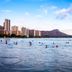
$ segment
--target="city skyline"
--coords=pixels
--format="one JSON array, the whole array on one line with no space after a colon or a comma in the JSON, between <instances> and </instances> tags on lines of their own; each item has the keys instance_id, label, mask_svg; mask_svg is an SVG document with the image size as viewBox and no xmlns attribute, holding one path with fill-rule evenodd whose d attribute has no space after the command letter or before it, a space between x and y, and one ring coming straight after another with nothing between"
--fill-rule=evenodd
<instances>
[{"instance_id":1,"label":"city skyline","mask_svg":"<svg viewBox=\"0 0 72 72\"><path fill-rule=\"evenodd\" d=\"M71 34L72 34L71 32L70 32L71 30L72 29L72 20L71 22L72 18L72 1L70 0L0 0L0 25L2 25L5 18L7 18L11 20L11 25L13 26L15 25L21 27L19 28L23 27L40 30L51 30L56 29L63 30L63 33L64 32ZM70 30L70 31L67 31L68 30ZM64 30L66 30L66 31L65 31Z\"/></svg>"},{"instance_id":2,"label":"city skyline","mask_svg":"<svg viewBox=\"0 0 72 72\"><path fill-rule=\"evenodd\" d=\"M26 38L31 37L41 37L41 31L37 30L32 30L25 27L22 27L19 31L19 27L15 25L16 26L11 26L11 20L9 19L5 19L2 26L0 24L0 37L6 37L4 36L9 37L28 37Z\"/></svg>"}]
</instances>

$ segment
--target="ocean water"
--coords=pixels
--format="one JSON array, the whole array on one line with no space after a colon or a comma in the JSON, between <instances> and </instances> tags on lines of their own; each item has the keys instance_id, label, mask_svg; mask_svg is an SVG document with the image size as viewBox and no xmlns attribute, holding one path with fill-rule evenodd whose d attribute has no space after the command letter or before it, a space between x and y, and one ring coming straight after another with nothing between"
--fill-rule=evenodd
<instances>
[{"instance_id":1,"label":"ocean water","mask_svg":"<svg viewBox=\"0 0 72 72\"><path fill-rule=\"evenodd\" d=\"M18 38L7 38L3 39L5 38L0 38L0 72L72 72L72 38L29 38L25 39L24 37L24 39L20 38L16 39Z\"/></svg>"}]
</instances>

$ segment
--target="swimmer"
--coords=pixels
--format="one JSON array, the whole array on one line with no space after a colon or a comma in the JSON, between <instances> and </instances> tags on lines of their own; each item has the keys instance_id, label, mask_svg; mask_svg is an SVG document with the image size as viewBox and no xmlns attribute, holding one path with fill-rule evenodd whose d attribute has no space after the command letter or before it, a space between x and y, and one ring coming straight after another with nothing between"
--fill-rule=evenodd
<instances>
[{"instance_id":1,"label":"swimmer","mask_svg":"<svg viewBox=\"0 0 72 72\"><path fill-rule=\"evenodd\" d=\"M48 48L48 45L46 45L45 48Z\"/></svg>"},{"instance_id":2,"label":"swimmer","mask_svg":"<svg viewBox=\"0 0 72 72\"><path fill-rule=\"evenodd\" d=\"M29 43L30 47L32 44L31 40Z\"/></svg>"},{"instance_id":3,"label":"swimmer","mask_svg":"<svg viewBox=\"0 0 72 72\"><path fill-rule=\"evenodd\" d=\"M69 42L66 42L66 44L69 44Z\"/></svg>"},{"instance_id":4,"label":"swimmer","mask_svg":"<svg viewBox=\"0 0 72 72\"><path fill-rule=\"evenodd\" d=\"M7 39L5 43L6 45L7 43Z\"/></svg>"},{"instance_id":5,"label":"swimmer","mask_svg":"<svg viewBox=\"0 0 72 72\"><path fill-rule=\"evenodd\" d=\"M13 43L16 45L19 43L15 42Z\"/></svg>"},{"instance_id":6,"label":"swimmer","mask_svg":"<svg viewBox=\"0 0 72 72\"><path fill-rule=\"evenodd\" d=\"M54 41L53 44L55 44Z\"/></svg>"},{"instance_id":7,"label":"swimmer","mask_svg":"<svg viewBox=\"0 0 72 72\"><path fill-rule=\"evenodd\" d=\"M16 41L16 46L18 44Z\"/></svg>"},{"instance_id":8,"label":"swimmer","mask_svg":"<svg viewBox=\"0 0 72 72\"><path fill-rule=\"evenodd\" d=\"M2 43L2 40L1 41Z\"/></svg>"},{"instance_id":9,"label":"swimmer","mask_svg":"<svg viewBox=\"0 0 72 72\"><path fill-rule=\"evenodd\" d=\"M56 45L56 48L58 48L58 45Z\"/></svg>"}]
</instances>

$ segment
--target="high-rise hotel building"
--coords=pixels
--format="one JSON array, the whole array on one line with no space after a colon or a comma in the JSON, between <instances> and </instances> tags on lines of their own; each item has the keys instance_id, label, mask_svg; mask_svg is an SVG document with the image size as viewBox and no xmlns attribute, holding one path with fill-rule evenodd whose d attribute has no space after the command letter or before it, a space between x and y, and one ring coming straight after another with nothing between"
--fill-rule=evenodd
<instances>
[{"instance_id":1,"label":"high-rise hotel building","mask_svg":"<svg viewBox=\"0 0 72 72\"><path fill-rule=\"evenodd\" d=\"M26 29L27 28L23 27L22 26L21 31L22 36L26 36Z\"/></svg>"},{"instance_id":2,"label":"high-rise hotel building","mask_svg":"<svg viewBox=\"0 0 72 72\"><path fill-rule=\"evenodd\" d=\"M29 29L28 29L24 27L22 27L21 30L21 35L24 36L29 37Z\"/></svg>"},{"instance_id":3,"label":"high-rise hotel building","mask_svg":"<svg viewBox=\"0 0 72 72\"><path fill-rule=\"evenodd\" d=\"M35 30L35 36L37 37L41 37L41 31L37 30Z\"/></svg>"},{"instance_id":4,"label":"high-rise hotel building","mask_svg":"<svg viewBox=\"0 0 72 72\"><path fill-rule=\"evenodd\" d=\"M11 34L17 35L18 31L18 26L12 26L11 30Z\"/></svg>"},{"instance_id":5,"label":"high-rise hotel building","mask_svg":"<svg viewBox=\"0 0 72 72\"><path fill-rule=\"evenodd\" d=\"M3 35L4 33L4 27L0 25L0 35Z\"/></svg>"},{"instance_id":6,"label":"high-rise hotel building","mask_svg":"<svg viewBox=\"0 0 72 72\"><path fill-rule=\"evenodd\" d=\"M31 37L35 37L35 30L29 30L29 36Z\"/></svg>"},{"instance_id":7,"label":"high-rise hotel building","mask_svg":"<svg viewBox=\"0 0 72 72\"><path fill-rule=\"evenodd\" d=\"M10 20L9 19L5 19L4 24L4 34L6 35L10 35Z\"/></svg>"},{"instance_id":8,"label":"high-rise hotel building","mask_svg":"<svg viewBox=\"0 0 72 72\"><path fill-rule=\"evenodd\" d=\"M29 30L29 36L32 37L41 37L41 31L37 30Z\"/></svg>"}]
</instances>

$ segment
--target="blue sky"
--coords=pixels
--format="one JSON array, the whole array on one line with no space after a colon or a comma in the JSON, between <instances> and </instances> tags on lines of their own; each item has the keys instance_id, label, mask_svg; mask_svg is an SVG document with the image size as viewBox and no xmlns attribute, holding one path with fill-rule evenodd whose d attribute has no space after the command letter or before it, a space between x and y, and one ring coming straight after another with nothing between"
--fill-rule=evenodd
<instances>
[{"instance_id":1,"label":"blue sky","mask_svg":"<svg viewBox=\"0 0 72 72\"><path fill-rule=\"evenodd\" d=\"M19 28L23 26L28 28L31 29L45 30L49 30L58 29L62 31L66 30L66 32L68 32L67 30L69 30L69 34L72 28L72 0L0 0L0 25L3 25L3 22L5 18L11 19L11 24L12 26L15 25L19 26Z\"/></svg>"}]
</instances>

